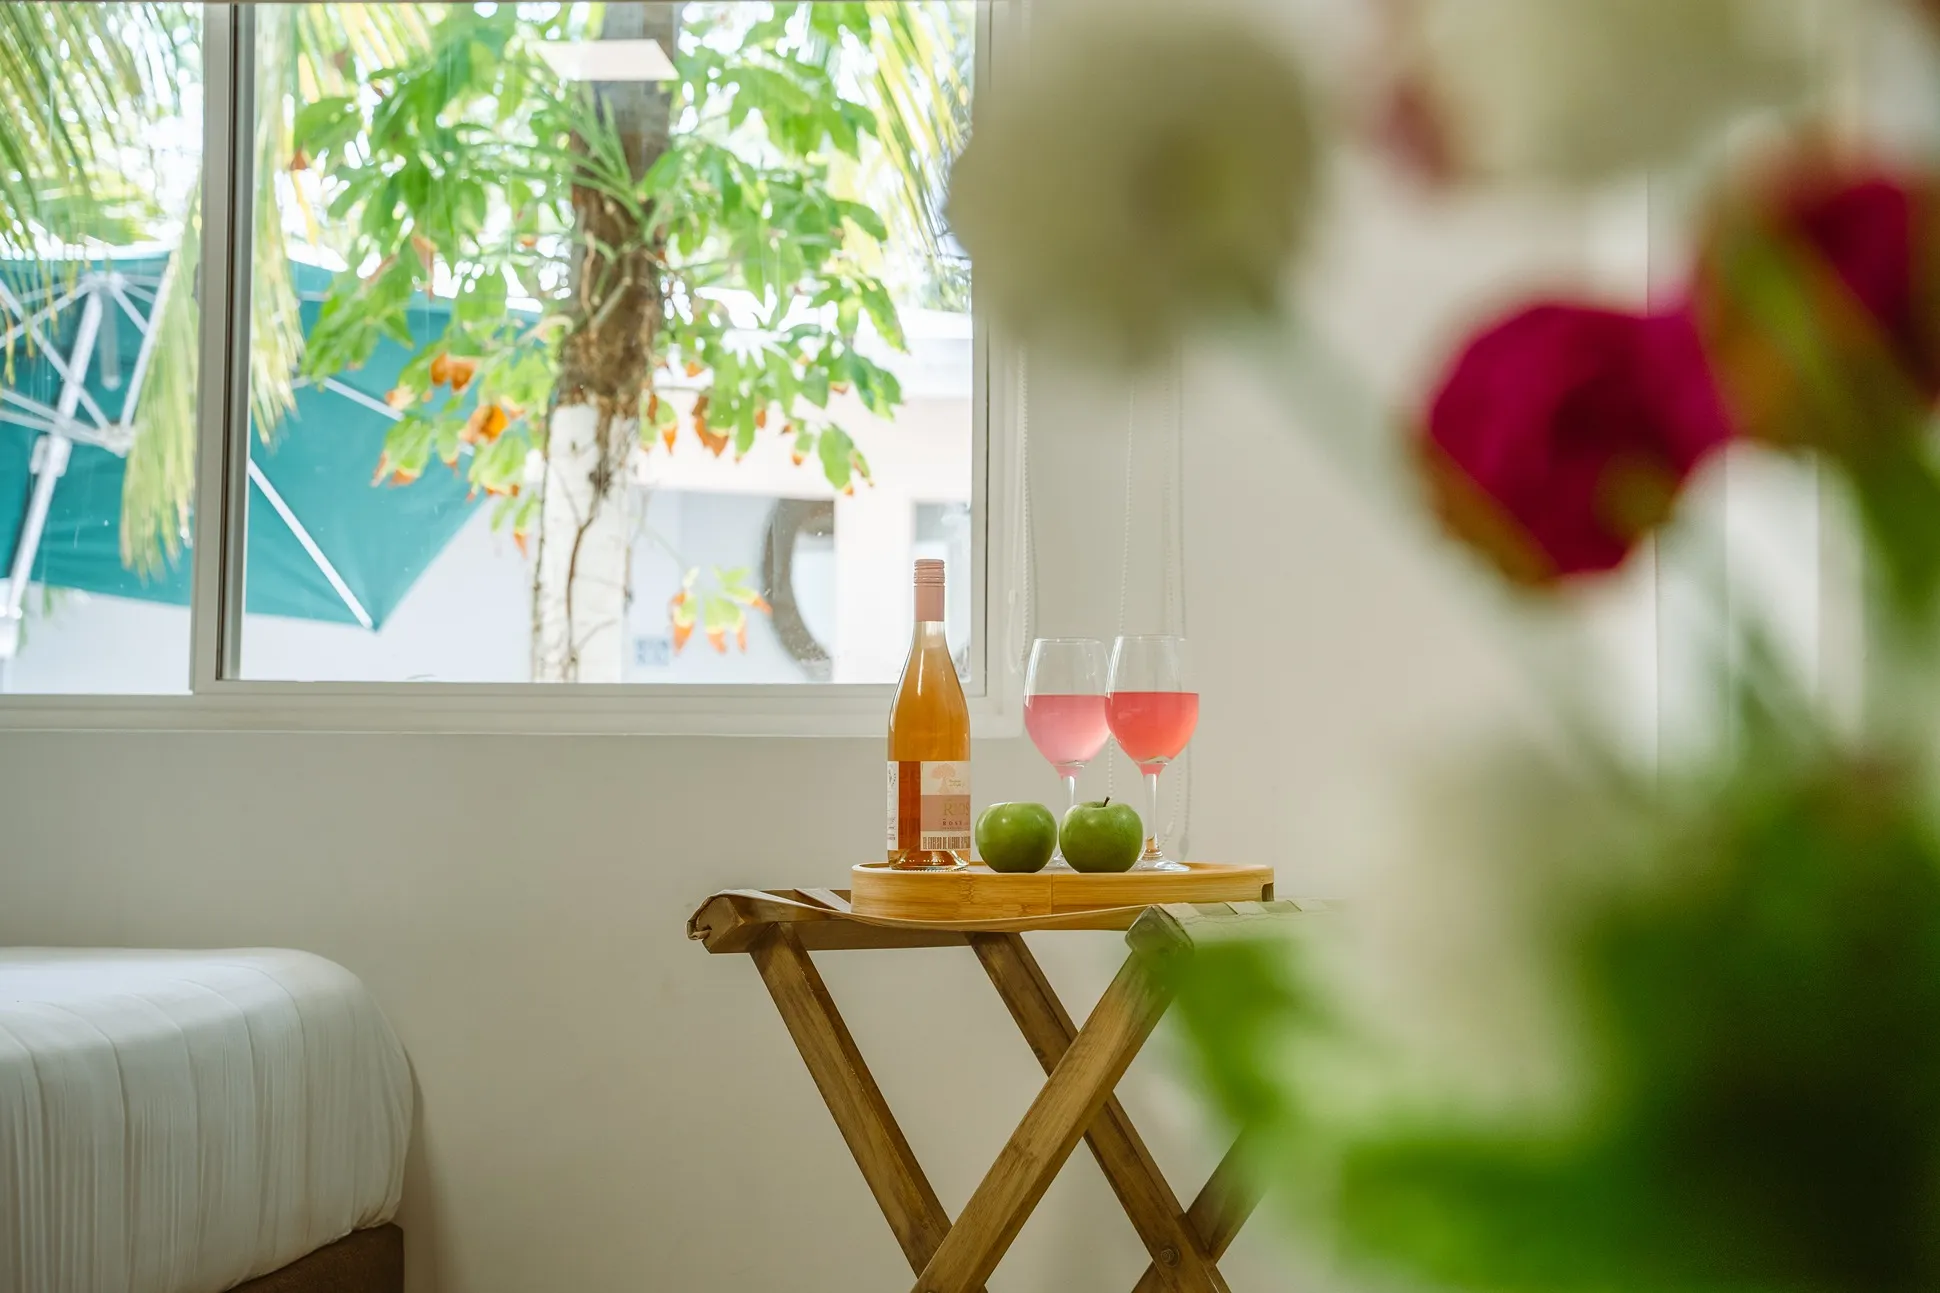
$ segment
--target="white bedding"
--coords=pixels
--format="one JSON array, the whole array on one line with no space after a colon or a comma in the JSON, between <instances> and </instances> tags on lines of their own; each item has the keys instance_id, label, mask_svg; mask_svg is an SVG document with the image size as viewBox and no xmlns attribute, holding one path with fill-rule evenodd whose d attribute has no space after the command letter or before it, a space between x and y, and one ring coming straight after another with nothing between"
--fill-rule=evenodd
<instances>
[{"instance_id":1,"label":"white bedding","mask_svg":"<svg viewBox=\"0 0 1940 1293\"><path fill-rule=\"evenodd\" d=\"M285 1265L352 1230L388 1221L397 1209L414 1105L405 1053L358 978L328 960L296 951L115 951L0 948L0 1293L215 1293Z\"/></svg>"}]
</instances>

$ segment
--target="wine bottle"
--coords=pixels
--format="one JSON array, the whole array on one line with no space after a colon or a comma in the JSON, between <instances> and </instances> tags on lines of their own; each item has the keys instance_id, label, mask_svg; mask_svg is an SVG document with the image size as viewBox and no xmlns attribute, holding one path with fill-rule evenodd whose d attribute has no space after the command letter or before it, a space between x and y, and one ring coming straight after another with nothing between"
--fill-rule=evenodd
<instances>
[{"instance_id":1,"label":"wine bottle","mask_svg":"<svg viewBox=\"0 0 1940 1293\"><path fill-rule=\"evenodd\" d=\"M967 865L971 845L970 732L968 708L947 641L944 620L944 562L919 559L915 569L915 624L911 648L892 708L888 732L888 865L898 870L953 870Z\"/></svg>"}]
</instances>

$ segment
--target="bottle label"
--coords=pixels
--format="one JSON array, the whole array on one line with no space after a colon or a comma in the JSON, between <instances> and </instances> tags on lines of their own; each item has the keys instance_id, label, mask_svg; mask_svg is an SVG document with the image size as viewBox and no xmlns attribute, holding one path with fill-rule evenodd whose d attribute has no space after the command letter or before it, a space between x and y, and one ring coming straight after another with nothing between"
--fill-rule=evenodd
<instances>
[{"instance_id":1,"label":"bottle label","mask_svg":"<svg viewBox=\"0 0 1940 1293\"><path fill-rule=\"evenodd\" d=\"M916 849L967 852L971 849L971 803L968 761L893 761L888 764L888 847L893 852Z\"/></svg>"}]
</instances>

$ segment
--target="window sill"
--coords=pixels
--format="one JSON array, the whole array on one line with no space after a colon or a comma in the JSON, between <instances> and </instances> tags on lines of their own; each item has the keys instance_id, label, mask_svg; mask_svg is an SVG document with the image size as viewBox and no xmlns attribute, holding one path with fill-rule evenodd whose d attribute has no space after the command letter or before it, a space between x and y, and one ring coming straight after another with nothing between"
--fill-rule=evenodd
<instances>
[{"instance_id":1,"label":"window sill","mask_svg":"<svg viewBox=\"0 0 1940 1293\"><path fill-rule=\"evenodd\" d=\"M794 687L509 686L231 683L207 693L173 696L13 695L0 700L0 731L173 731L677 737L882 738L894 689L886 686ZM993 695L970 699L974 737L1008 739L1022 734L1022 709Z\"/></svg>"}]
</instances>

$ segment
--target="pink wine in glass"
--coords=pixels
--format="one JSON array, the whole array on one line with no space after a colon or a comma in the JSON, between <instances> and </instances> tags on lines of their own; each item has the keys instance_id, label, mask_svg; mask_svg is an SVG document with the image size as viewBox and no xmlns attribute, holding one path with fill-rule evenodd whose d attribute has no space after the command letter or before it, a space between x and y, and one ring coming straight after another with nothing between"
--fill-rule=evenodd
<instances>
[{"instance_id":1,"label":"pink wine in glass","mask_svg":"<svg viewBox=\"0 0 1940 1293\"><path fill-rule=\"evenodd\" d=\"M1150 776L1179 756L1190 741L1196 727L1199 707L1199 693L1179 691L1114 691L1108 698L1108 722L1110 730L1127 756Z\"/></svg>"},{"instance_id":2,"label":"pink wine in glass","mask_svg":"<svg viewBox=\"0 0 1940 1293\"><path fill-rule=\"evenodd\" d=\"M1056 770L1066 792L1066 814L1076 805L1078 781L1082 769L1101 751L1109 737L1105 711L1106 659L1103 644L1093 639L1051 638L1034 641L1024 683L1026 728L1038 750ZM1053 855L1048 870L1070 870L1059 848Z\"/></svg>"},{"instance_id":3,"label":"pink wine in glass","mask_svg":"<svg viewBox=\"0 0 1940 1293\"><path fill-rule=\"evenodd\" d=\"M1027 731L1040 753L1057 769L1076 771L1095 758L1110 736L1104 695L1039 694L1025 699L1025 722Z\"/></svg>"}]
</instances>

